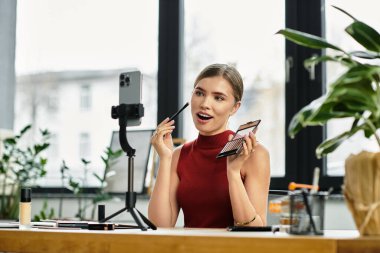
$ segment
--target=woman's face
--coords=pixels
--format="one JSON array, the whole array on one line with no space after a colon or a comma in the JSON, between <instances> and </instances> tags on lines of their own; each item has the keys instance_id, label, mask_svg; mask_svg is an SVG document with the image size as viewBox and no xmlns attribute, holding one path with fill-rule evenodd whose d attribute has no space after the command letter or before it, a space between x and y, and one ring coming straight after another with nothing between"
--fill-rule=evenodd
<instances>
[{"instance_id":1,"label":"woman's face","mask_svg":"<svg viewBox=\"0 0 380 253\"><path fill-rule=\"evenodd\" d=\"M228 120L231 115L235 113L240 106L240 102L236 103L231 85L227 80L220 76L210 77L202 79L197 83L194 89L191 100L191 111L194 123L201 135L214 135L222 132L226 130Z\"/></svg>"}]
</instances>

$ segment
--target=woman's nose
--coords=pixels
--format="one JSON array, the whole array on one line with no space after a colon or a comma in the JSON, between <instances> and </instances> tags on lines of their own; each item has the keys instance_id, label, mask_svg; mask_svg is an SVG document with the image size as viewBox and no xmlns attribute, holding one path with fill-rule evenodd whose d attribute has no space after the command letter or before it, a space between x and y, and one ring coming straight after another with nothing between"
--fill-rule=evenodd
<instances>
[{"instance_id":1,"label":"woman's nose","mask_svg":"<svg viewBox=\"0 0 380 253\"><path fill-rule=\"evenodd\" d=\"M201 103L201 105L200 105L202 109L209 109L210 107L210 102L208 97L206 96L205 96Z\"/></svg>"}]
</instances>

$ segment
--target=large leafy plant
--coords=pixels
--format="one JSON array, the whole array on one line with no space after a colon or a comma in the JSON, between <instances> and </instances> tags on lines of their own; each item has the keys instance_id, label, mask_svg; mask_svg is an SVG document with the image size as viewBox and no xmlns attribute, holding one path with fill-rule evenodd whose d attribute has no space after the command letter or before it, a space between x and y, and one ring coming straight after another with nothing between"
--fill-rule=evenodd
<instances>
[{"instance_id":1,"label":"large leafy plant","mask_svg":"<svg viewBox=\"0 0 380 253\"><path fill-rule=\"evenodd\" d=\"M380 148L380 137L376 132L380 127L380 34L374 29L365 23L358 20L340 8L332 6L352 18L353 22L345 28L345 32L351 36L357 42L365 48L362 50L348 52L320 37L294 30L289 28L278 31L278 34L282 34L287 39L303 46L316 49L332 49L336 54L330 55L314 56L306 60L304 64L306 68L319 63L328 61L335 62L344 66L346 70L337 80L330 84L328 92L310 103L300 110L292 119L288 129L288 133L292 139L303 128L308 126L325 125L330 119L347 118L352 118L353 122L350 129L330 139L326 140L317 147L316 152L317 156L320 157L333 151L344 141L352 136L359 131L363 131L366 138L370 138L374 136Z\"/></svg>"}]
</instances>

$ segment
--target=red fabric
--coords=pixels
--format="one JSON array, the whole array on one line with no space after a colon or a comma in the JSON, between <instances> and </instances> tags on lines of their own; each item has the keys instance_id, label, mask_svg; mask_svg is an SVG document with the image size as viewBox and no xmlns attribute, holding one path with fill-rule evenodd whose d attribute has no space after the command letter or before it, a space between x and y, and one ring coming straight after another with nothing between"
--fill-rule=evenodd
<instances>
[{"instance_id":1,"label":"red fabric","mask_svg":"<svg viewBox=\"0 0 380 253\"><path fill-rule=\"evenodd\" d=\"M199 135L197 139L189 143L187 143L182 147L178 163L177 170L180 182L177 192L177 197L180 208L183 210L184 216L185 227L210 228L224 228L234 224L232 210L230 201L226 169L226 157L222 158L216 159L216 155L220 152L228 140L228 136L234 132L228 130L224 132L213 136L205 136Z\"/></svg>"}]
</instances>

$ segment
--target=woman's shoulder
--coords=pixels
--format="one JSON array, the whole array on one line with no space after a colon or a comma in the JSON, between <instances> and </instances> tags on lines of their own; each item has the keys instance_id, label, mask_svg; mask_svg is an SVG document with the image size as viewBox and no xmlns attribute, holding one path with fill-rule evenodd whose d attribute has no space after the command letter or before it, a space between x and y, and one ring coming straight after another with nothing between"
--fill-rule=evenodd
<instances>
[{"instance_id":1,"label":"woman's shoulder","mask_svg":"<svg viewBox=\"0 0 380 253\"><path fill-rule=\"evenodd\" d=\"M180 154L182 149L185 144L181 144L183 145L180 145L174 148L173 152L173 156L179 156L179 154Z\"/></svg>"},{"instance_id":2,"label":"woman's shoulder","mask_svg":"<svg viewBox=\"0 0 380 253\"><path fill-rule=\"evenodd\" d=\"M262 144L261 143L257 143L257 144L254 148L255 152L254 150L254 155L253 157L257 156L264 157L268 157L269 159L269 152L267 148Z\"/></svg>"},{"instance_id":3,"label":"woman's shoulder","mask_svg":"<svg viewBox=\"0 0 380 253\"><path fill-rule=\"evenodd\" d=\"M173 152L173 156L179 156L182 151L182 150L186 150L190 148L192 145L194 141L190 141L192 142L187 142L180 145L174 148Z\"/></svg>"},{"instance_id":4,"label":"woman's shoulder","mask_svg":"<svg viewBox=\"0 0 380 253\"><path fill-rule=\"evenodd\" d=\"M258 167L268 167L268 166L270 162L270 157L268 149L263 145L264 144L259 143L255 146L253 154L247 159L244 167L249 170L247 171L254 170Z\"/></svg>"}]
</instances>

